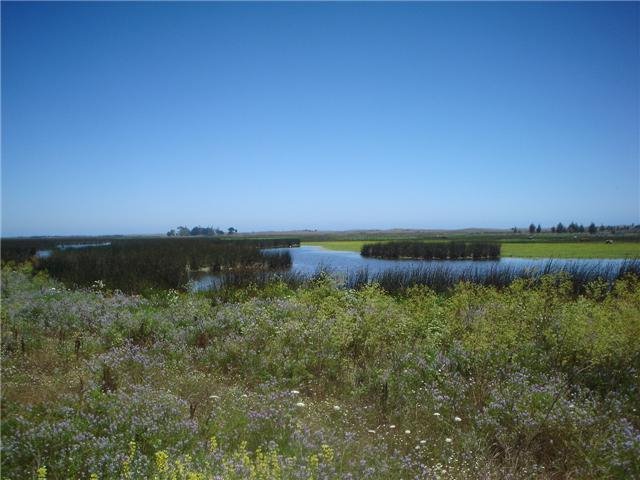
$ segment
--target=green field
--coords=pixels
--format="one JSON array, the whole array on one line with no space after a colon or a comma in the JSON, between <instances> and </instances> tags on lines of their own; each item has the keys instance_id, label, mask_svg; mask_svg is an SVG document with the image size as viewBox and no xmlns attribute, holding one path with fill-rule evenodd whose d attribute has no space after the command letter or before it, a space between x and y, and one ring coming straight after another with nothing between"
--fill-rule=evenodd
<instances>
[{"instance_id":1,"label":"green field","mask_svg":"<svg viewBox=\"0 0 640 480\"><path fill-rule=\"evenodd\" d=\"M502 256L507 257L537 257L560 258L636 258L640 257L640 243L636 242L618 243L611 244L590 242L592 243L508 243L502 244Z\"/></svg>"},{"instance_id":2,"label":"green field","mask_svg":"<svg viewBox=\"0 0 640 480\"><path fill-rule=\"evenodd\" d=\"M504 242L502 246L502 257L550 258L640 258L640 242L621 242L610 244L602 242L517 242ZM372 242L357 240L348 240L344 241L304 242L301 245L317 245L331 250L350 251L359 252L363 244Z\"/></svg>"}]
</instances>

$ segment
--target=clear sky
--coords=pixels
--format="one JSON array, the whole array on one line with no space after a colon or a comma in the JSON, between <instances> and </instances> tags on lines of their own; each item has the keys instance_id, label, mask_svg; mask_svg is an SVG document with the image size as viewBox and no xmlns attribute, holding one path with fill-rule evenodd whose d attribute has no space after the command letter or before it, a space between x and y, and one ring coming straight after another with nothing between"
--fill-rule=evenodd
<instances>
[{"instance_id":1,"label":"clear sky","mask_svg":"<svg viewBox=\"0 0 640 480\"><path fill-rule=\"evenodd\" d=\"M639 222L640 4L636 3L484 3L325 3L307 4L285 3L2 3L2 235L136 233L163 232L178 225L234 226L240 230L297 229L508 227L576 221L609 224Z\"/></svg>"}]
</instances>

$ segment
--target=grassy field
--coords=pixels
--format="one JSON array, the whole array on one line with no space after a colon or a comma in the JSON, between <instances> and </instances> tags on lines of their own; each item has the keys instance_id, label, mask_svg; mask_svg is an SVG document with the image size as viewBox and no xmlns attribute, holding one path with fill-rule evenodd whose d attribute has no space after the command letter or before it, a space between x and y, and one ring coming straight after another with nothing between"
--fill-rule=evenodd
<instances>
[{"instance_id":1,"label":"grassy field","mask_svg":"<svg viewBox=\"0 0 640 480\"><path fill-rule=\"evenodd\" d=\"M640 257L640 243L636 242L618 243L611 244L590 242L586 243L506 243L502 245L502 256L507 257L542 257L565 258L635 258Z\"/></svg>"},{"instance_id":2,"label":"grassy field","mask_svg":"<svg viewBox=\"0 0 640 480\"><path fill-rule=\"evenodd\" d=\"M504 242L502 246L502 257L550 258L635 258L640 257L640 242L619 242L611 244L592 242ZM307 246L314 245L333 250L360 252L362 245L371 241L348 240L346 241L305 242L301 245Z\"/></svg>"}]
</instances>

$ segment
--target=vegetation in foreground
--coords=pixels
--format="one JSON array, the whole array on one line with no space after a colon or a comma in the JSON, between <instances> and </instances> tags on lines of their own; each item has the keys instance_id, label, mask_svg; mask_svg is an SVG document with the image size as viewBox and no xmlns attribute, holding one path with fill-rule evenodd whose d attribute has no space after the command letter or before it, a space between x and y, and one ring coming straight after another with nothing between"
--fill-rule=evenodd
<instances>
[{"instance_id":1,"label":"vegetation in foreground","mask_svg":"<svg viewBox=\"0 0 640 480\"><path fill-rule=\"evenodd\" d=\"M2 475L4 479L45 478L270 479L445 478L637 478L640 474L640 277L630 274L611 285L597 280L577 296L567 275L517 280L505 289L462 283L444 295L416 286L392 297L373 284L357 291L339 288L326 276L292 289L281 282L240 289L226 300L168 290L141 298L98 289L71 290L26 266L4 268L2 287Z\"/></svg>"}]
</instances>

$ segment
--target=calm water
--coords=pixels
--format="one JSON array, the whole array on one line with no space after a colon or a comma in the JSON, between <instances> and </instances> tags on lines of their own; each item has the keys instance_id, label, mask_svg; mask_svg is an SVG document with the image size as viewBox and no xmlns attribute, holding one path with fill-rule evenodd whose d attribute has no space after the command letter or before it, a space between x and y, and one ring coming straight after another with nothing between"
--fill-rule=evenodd
<instances>
[{"instance_id":1,"label":"calm water","mask_svg":"<svg viewBox=\"0 0 640 480\"><path fill-rule=\"evenodd\" d=\"M91 247L107 246L111 245L111 242L105 242L101 243L89 243L67 244L62 244L56 245L56 248L60 250L88 248ZM52 254L53 250L40 250L35 253L36 257L41 258L47 258Z\"/></svg>"},{"instance_id":2,"label":"calm water","mask_svg":"<svg viewBox=\"0 0 640 480\"><path fill-rule=\"evenodd\" d=\"M505 267L516 270L542 269L548 266L551 260L554 269L560 269L572 265L577 265L599 268L605 268L611 266L623 266L624 259L554 259L544 258L533 259L521 258L502 258L498 260L484 260L480 261L464 260L387 260L362 257L358 252L338 251L330 250L315 246L303 246L296 248L285 248L265 249L266 252L290 251L292 259L292 271L304 274L313 274L322 268L338 275L346 275L366 269L372 275L388 270L427 268L436 268L442 266L461 272L473 269L480 272L487 271L496 267ZM205 275L194 281L194 290L204 290L214 287L218 282L217 276Z\"/></svg>"}]
</instances>

